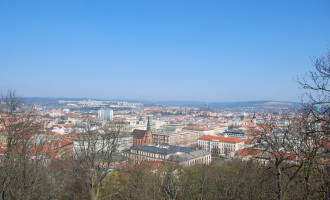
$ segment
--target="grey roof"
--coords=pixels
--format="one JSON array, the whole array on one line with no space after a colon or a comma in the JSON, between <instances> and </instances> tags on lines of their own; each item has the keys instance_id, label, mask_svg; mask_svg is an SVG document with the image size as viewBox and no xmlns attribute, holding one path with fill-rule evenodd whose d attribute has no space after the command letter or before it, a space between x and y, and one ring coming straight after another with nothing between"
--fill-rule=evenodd
<instances>
[{"instance_id":1,"label":"grey roof","mask_svg":"<svg viewBox=\"0 0 330 200\"><path fill-rule=\"evenodd\" d=\"M133 137L139 139L143 139L147 131L145 130L134 129L134 131L132 133Z\"/></svg>"},{"instance_id":2,"label":"grey roof","mask_svg":"<svg viewBox=\"0 0 330 200\"><path fill-rule=\"evenodd\" d=\"M269 152L268 151L264 151L254 156L257 158L262 159L270 159L270 157L271 157Z\"/></svg>"},{"instance_id":3,"label":"grey roof","mask_svg":"<svg viewBox=\"0 0 330 200\"><path fill-rule=\"evenodd\" d=\"M260 143L253 146L254 149L261 149L265 150L268 149L268 145L264 143Z\"/></svg>"},{"instance_id":4,"label":"grey roof","mask_svg":"<svg viewBox=\"0 0 330 200\"><path fill-rule=\"evenodd\" d=\"M180 152L189 153L194 151L196 150L186 147L177 146L171 145L165 145L166 148L162 148L162 146L156 147L158 146L138 146L134 147L135 149L143 151L152 153L156 153L166 155L175 153Z\"/></svg>"},{"instance_id":5,"label":"grey roof","mask_svg":"<svg viewBox=\"0 0 330 200\"><path fill-rule=\"evenodd\" d=\"M185 153L178 155L171 155L169 159L170 161L177 162L182 162L196 158L207 155L211 154L211 153L204 150L197 150L199 151L194 151L189 153Z\"/></svg>"},{"instance_id":6,"label":"grey roof","mask_svg":"<svg viewBox=\"0 0 330 200\"><path fill-rule=\"evenodd\" d=\"M111 154L113 155L109 155L112 153L108 153L107 154L103 152L101 152L96 155L96 161L99 162L105 162L109 161L114 162L124 162L126 159L126 157L119 153L113 153ZM110 160L110 156L112 156L111 158Z\"/></svg>"},{"instance_id":7,"label":"grey roof","mask_svg":"<svg viewBox=\"0 0 330 200\"><path fill-rule=\"evenodd\" d=\"M227 133L232 134L245 134L245 132L241 130L226 130L225 133L226 133L229 134Z\"/></svg>"}]
</instances>

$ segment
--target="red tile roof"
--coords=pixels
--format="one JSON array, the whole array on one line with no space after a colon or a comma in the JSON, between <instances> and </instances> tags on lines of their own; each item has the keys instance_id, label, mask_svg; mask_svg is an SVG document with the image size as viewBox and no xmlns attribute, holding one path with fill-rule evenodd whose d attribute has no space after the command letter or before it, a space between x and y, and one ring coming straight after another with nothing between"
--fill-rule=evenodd
<instances>
[{"instance_id":1,"label":"red tile roof","mask_svg":"<svg viewBox=\"0 0 330 200\"><path fill-rule=\"evenodd\" d=\"M246 120L247 124L250 126L252 126L254 124L252 120Z\"/></svg>"},{"instance_id":2,"label":"red tile roof","mask_svg":"<svg viewBox=\"0 0 330 200\"><path fill-rule=\"evenodd\" d=\"M44 155L46 154L50 157L48 158L54 159L55 157L55 153L56 155L55 151L44 145L44 146L39 147L35 147L35 146L30 149L31 156L32 155L34 156L42 154Z\"/></svg>"},{"instance_id":3,"label":"red tile roof","mask_svg":"<svg viewBox=\"0 0 330 200\"><path fill-rule=\"evenodd\" d=\"M253 144L252 141L247 140L243 142L245 143L243 144Z\"/></svg>"},{"instance_id":4,"label":"red tile roof","mask_svg":"<svg viewBox=\"0 0 330 200\"><path fill-rule=\"evenodd\" d=\"M204 140L218 140L222 142L231 143L238 143L243 142L243 139L241 138L234 138L224 137L214 136L208 135L204 135L200 137L197 139Z\"/></svg>"},{"instance_id":5,"label":"red tile roof","mask_svg":"<svg viewBox=\"0 0 330 200\"><path fill-rule=\"evenodd\" d=\"M251 155L252 156L262 153L264 150L258 149L247 148L245 149L241 149L235 152L240 156L243 157Z\"/></svg>"},{"instance_id":6,"label":"red tile roof","mask_svg":"<svg viewBox=\"0 0 330 200\"><path fill-rule=\"evenodd\" d=\"M67 139L63 139L60 143L60 146L65 146L73 143L72 140Z\"/></svg>"}]
</instances>

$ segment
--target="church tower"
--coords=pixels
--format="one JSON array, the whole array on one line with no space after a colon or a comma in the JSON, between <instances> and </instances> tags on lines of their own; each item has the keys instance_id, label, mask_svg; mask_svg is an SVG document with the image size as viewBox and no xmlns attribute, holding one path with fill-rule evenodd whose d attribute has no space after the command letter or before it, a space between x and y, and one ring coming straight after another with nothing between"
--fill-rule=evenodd
<instances>
[{"instance_id":1,"label":"church tower","mask_svg":"<svg viewBox=\"0 0 330 200\"><path fill-rule=\"evenodd\" d=\"M145 140L147 144L152 144L153 142L153 138L151 130L150 119L150 117L148 117L147 128L145 135Z\"/></svg>"},{"instance_id":2,"label":"church tower","mask_svg":"<svg viewBox=\"0 0 330 200\"><path fill-rule=\"evenodd\" d=\"M147 132L151 131L150 124L150 117L148 117L147 128Z\"/></svg>"},{"instance_id":3,"label":"church tower","mask_svg":"<svg viewBox=\"0 0 330 200\"><path fill-rule=\"evenodd\" d=\"M256 121L257 123L256 119L256 115L255 110L252 118L253 125L254 124L255 125L257 124Z\"/></svg>"}]
</instances>

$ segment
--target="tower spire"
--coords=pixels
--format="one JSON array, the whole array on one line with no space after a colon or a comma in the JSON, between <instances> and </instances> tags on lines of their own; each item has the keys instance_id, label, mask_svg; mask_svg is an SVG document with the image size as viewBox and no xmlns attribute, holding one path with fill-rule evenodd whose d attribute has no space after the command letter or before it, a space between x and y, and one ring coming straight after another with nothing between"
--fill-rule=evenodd
<instances>
[{"instance_id":1,"label":"tower spire","mask_svg":"<svg viewBox=\"0 0 330 200\"><path fill-rule=\"evenodd\" d=\"M147 128L147 132L150 131L150 117L148 117Z\"/></svg>"}]
</instances>

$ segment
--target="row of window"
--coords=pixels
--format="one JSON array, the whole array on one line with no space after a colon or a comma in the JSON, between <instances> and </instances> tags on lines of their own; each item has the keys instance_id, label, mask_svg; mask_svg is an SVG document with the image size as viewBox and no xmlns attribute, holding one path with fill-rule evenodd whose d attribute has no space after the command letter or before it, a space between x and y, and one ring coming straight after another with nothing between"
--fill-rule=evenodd
<instances>
[{"instance_id":1,"label":"row of window","mask_svg":"<svg viewBox=\"0 0 330 200\"><path fill-rule=\"evenodd\" d=\"M161 155L153 153L146 152L142 151L138 151L134 150L133 149L132 154L142 155L143 156L155 158L165 159L166 156L165 155Z\"/></svg>"}]
</instances>

